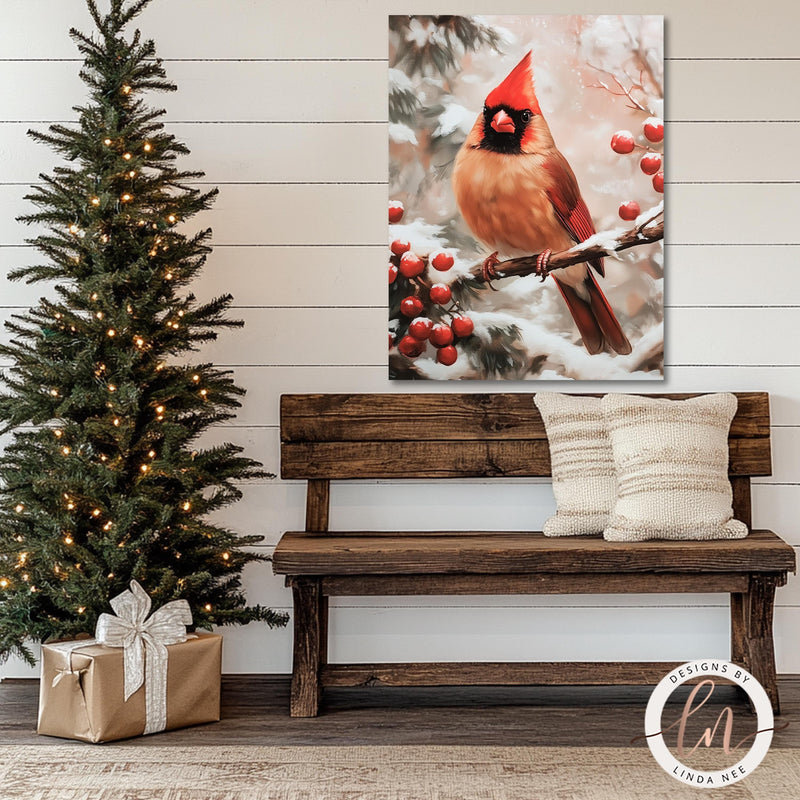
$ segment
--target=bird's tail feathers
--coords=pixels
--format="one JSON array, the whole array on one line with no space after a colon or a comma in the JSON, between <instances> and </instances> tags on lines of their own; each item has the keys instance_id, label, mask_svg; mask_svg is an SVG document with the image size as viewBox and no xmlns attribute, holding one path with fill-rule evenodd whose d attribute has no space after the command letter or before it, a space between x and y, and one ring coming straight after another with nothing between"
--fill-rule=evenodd
<instances>
[{"instance_id":1,"label":"bird's tail feathers","mask_svg":"<svg viewBox=\"0 0 800 800\"><path fill-rule=\"evenodd\" d=\"M603 351L605 343L618 354L627 356L632 350L631 345L607 300L590 270L583 284L588 300L581 297L573 287L554 278L580 333L586 350L593 355Z\"/></svg>"},{"instance_id":2,"label":"bird's tail feathers","mask_svg":"<svg viewBox=\"0 0 800 800\"><path fill-rule=\"evenodd\" d=\"M621 355L631 354L632 347L613 311L591 272L588 272L585 285L589 295L589 301L593 315L606 341L615 352Z\"/></svg>"},{"instance_id":3,"label":"bird's tail feathers","mask_svg":"<svg viewBox=\"0 0 800 800\"><path fill-rule=\"evenodd\" d=\"M590 304L578 295L573 287L556 279L555 283L562 295L580 333L586 350L593 355L603 350L604 336Z\"/></svg>"}]
</instances>

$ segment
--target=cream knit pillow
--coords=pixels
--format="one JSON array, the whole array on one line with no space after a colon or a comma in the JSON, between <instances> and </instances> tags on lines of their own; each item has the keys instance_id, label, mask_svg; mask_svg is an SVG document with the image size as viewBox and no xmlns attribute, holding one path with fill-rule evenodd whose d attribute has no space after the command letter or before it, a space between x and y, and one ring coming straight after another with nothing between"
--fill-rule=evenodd
<instances>
[{"instance_id":1,"label":"cream knit pillow","mask_svg":"<svg viewBox=\"0 0 800 800\"><path fill-rule=\"evenodd\" d=\"M602 412L600 398L586 397L553 393L537 393L533 399L543 419L549 442L554 493L558 512L544 523L544 534L548 536L565 536L598 533L603 531L614 503L616 481L613 455Z\"/></svg>"},{"instance_id":2,"label":"cream knit pillow","mask_svg":"<svg viewBox=\"0 0 800 800\"><path fill-rule=\"evenodd\" d=\"M627 395L609 394L601 401L612 445L617 474L617 499L603 538L610 541L640 541L652 539L716 539L743 538L749 533L745 524L732 518L732 492L728 474L728 431L737 407L736 395L725 393L700 396L685 400L674 400Z\"/></svg>"}]
</instances>

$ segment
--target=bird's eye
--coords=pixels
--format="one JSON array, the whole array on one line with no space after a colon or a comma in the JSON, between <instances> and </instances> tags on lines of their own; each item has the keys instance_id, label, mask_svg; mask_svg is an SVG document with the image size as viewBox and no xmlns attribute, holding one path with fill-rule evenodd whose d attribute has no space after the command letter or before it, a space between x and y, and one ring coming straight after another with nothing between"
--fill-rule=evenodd
<instances>
[{"instance_id":1,"label":"bird's eye","mask_svg":"<svg viewBox=\"0 0 800 800\"><path fill-rule=\"evenodd\" d=\"M488 107L489 106L485 105L483 107L483 112L485 115L488 111Z\"/></svg>"},{"instance_id":2,"label":"bird's eye","mask_svg":"<svg viewBox=\"0 0 800 800\"><path fill-rule=\"evenodd\" d=\"M531 120L532 116L532 111L526 109L522 111L520 116L523 123L527 123Z\"/></svg>"}]
</instances>

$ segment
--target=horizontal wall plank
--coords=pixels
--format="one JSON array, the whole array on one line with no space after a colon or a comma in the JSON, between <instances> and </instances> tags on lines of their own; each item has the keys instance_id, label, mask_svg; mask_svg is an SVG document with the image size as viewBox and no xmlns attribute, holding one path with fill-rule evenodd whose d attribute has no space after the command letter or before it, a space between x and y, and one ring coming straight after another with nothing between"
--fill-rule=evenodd
<instances>
[{"instance_id":1,"label":"horizontal wall plank","mask_svg":"<svg viewBox=\"0 0 800 800\"><path fill-rule=\"evenodd\" d=\"M800 428L795 427L773 428L771 437L773 474L769 477L754 478L754 483L789 483L800 484L800 460L796 457L800 449ZM202 443L229 440L247 447L253 457L258 458L266 463L269 470L275 473L278 455L279 430L275 428L235 428L217 427L206 433Z\"/></svg>"},{"instance_id":2,"label":"horizontal wall plank","mask_svg":"<svg viewBox=\"0 0 800 800\"><path fill-rule=\"evenodd\" d=\"M334 3L300 0L292 4L292 13L276 14L273 6L248 0L172 0L149 7L138 20L145 36L155 36L162 58L386 58L386 13L430 13L430 6L420 0L377 4L362 0L338 0ZM800 21L796 7L770 0L755 15L751 4L713 0L699 5L691 0L673 0L668 7L669 57L791 57L796 55L795 31ZM73 58L76 51L66 32L72 25L88 31L91 23L81 2L60 0L4 0L5 23L0 33L0 51L8 58ZM657 0L622 0L613 7L617 13L664 13L665 5ZM534 11L545 15L565 12L561 0L539 0ZM507 0L502 11L511 14L530 14L532 10L527 0ZM461 14L486 14L486 4L480 0L465 0L458 6ZM598 13L595 0L576 0L568 9L575 13Z\"/></svg>"},{"instance_id":3,"label":"horizontal wall plank","mask_svg":"<svg viewBox=\"0 0 800 800\"><path fill-rule=\"evenodd\" d=\"M233 185L224 187L212 210L202 213L191 221L199 226L210 225L214 230L214 244L221 245L264 244L273 245L378 245L387 242L386 211L386 188L382 185ZM795 210L800 200L800 184L782 185L674 185L667 194L668 244L754 244L797 243ZM23 186L0 186L0 245L22 244L26 236L36 232L17 223L14 218L31 207L22 199L28 190Z\"/></svg>"},{"instance_id":4,"label":"horizontal wall plank","mask_svg":"<svg viewBox=\"0 0 800 800\"><path fill-rule=\"evenodd\" d=\"M386 304L385 260L379 247L343 247L307 246L217 248L211 255L204 270L191 287L199 298L230 291L237 306L373 306ZM667 247L665 256L667 272L665 287L668 320L674 306L763 306L797 304L785 288L794 281L799 250L794 246L764 248L758 245L741 245L737 247L707 245L702 247ZM33 248L0 248L0 307L32 305L47 291L45 285L6 281L3 276L13 267L40 262ZM768 265L770 280L740 280L736 276L748 274L761 263Z\"/></svg>"},{"instance_id":5,"label":"horizontal wall plank","mask_svg":"<svg viewBox=\"0 0 800 800\"><path fill-rule=\"evenodd\" d=\"M786 288L796 281L798 250L797 246L771 247L767 248L757 245L722 246L708 245L701 247L667 247L665 254L665 301L668 308L666 314L668 319L673 306L725 306L729 305L760 306L798 304L799 297L787 292ZM761 270L770 277L766 280L750 279L746 276L758 274Z\"/></svg>"},{"instance_id":6,"label":"horizontal wall plank","mask_svg":"<svg viewBox=\"0 0 800 800\"><path fill-rule=\"evenodd\" d=\"M465 530L471 528L490 530L500 527L513 531L541 530L543 523L556 510L551 483L530 478L498 481L405 482L369 481L335 483L332 488L331 531L342 531L358 529L396 530L398 518L403 518L403 528L409 531L439 529ZM215 519L239 533L266 535L266 545L275 545L281 533L287 530L302 530L304 526L305 487L303 482L274 482L243 485L244 499L216 513ZM794 511L800 504L800 485L756 484L752 486L754 527L772 529L792 545L800 547L800 519ZM497 508L503 508L502 517L498 517Z\"/></svg>"},{"instance_id":7,"label":"horizontal wall plank","mask_svg":"<svg viewBox=\"0 0 800 800\"><path fill-rule=\"evenodd\" d=\"M698 658L729 657L727 609L720 607L690 608L552 608L533 615L528 608L480 609L465 607L433 611L427 608L334 608L331 618L331 661L349 663L372 661L504 660L519 661L539 659L577 660L594 659L617 660L668 659L686 661ZM291 627L271 631L262 624L254 623L241 628L224 628L223 667L224 673L288 673L291 669ZM776 613L776 652L778 673L794 673L800 669L800 641L794 633L800 623L800 608L777 608ZM37 671L13 661L1 668L0 674L9 677L37 677Z\"/></svg>"},{"instance_id":8,"label":"horizontal wall plank","mask_svg":"<svg viewBox=\"0 0 800 800\"><path fill-rule=\"evenodd\" d=\"M388 172L386 127L382 125L362 125L352 126L328 123L301 125L289 123L240 125L169 122L167 129L190 148L191 153L181 159L181 168L206 172L203 181L210 183L249 182L386 182ZM3 160L2 182L34 183L42 172L48 172L61 161L56 153L29 138L26 133L32 126L25 123L8 123L2 126L0 156Z\"/></svg>"},{"instance_id":9,"label":"horizontal wall plank","mask_svg":"<svg viewBox=\"0 0 800 800\"><path fill-rule=\"evenodd\" d=\"M387 244L386 187L381 185L354 186L260 185L234 185L224 187L211 210L197 214L187 226L187 231L210 225L214 231L213 244L218 245L262 244L267 245L306 244L323 245ZM25 226L15 221L16 216L33 210L33 206L22 198L30 191L24 186L0 185L0 245L19 245L42 230L39 226Z\"/></svg>"},{"instance_id":10,"label":"horizontal wall plank","mask_svg":"<svg viewBox=\"0 0 800 800\"><path fill-rule=\"evenodd\" d=\"M667 312L665 354L667 363L695 366L702 365L794 365L800 364L800 356L796 344L796 332L800 323L800 307L783 308L671 308Z\"/></svg>"},{"instance_id":11,"label":"horizontal wall plank","mask_svg":"<svg viewBox=\"0 0 800 800\"><path fill-rule=\"evenodd\" d=\"M279 424L279 397L281 393L400 392L409 391L407 384L400 381L389 381L383 366L345 370L329 367L243 367L235 369L236 381L248 389L236 424ZM800 367L775 369L760 367L717 369L705 367L670 367L665 382L642 388L642 391L769 391L772 425L800 425ZM455 384L446 382L426 382L424 392L453 392L523 391L550 390L554 387L550 382L531 384L499 381L485 382L464 381ZM628 383L592 382L590 386L592 392L635 391ZM568 391L583 391L579 383ZM565 390L564 384L558 383L558 391Z\"/></svg>"},{"instance_id":12,"label":"horizontal wall plank","mask_svg":"<svg viewBox=\"0 0 800 800\"><path fill-rule=\"evenodd\" d=\"M305 309L278 308L274 309L238 309L235 316L245 321L245 328L223 332L218 340L202 347L202 359L229 365L380 365L386 361L386 311L382 308L359 308L342 310L334 308ZM798 365L799 359L794 337L800 323L800 308L741 309L737 308L674 308L668 318L666 348L667 362L688 366L721 365ZM766 337L742 336L742 331L767 331ZM0 342L9 339L8 331L0 330ZM332 335L320 335L325 330Z\"/></svg>"},{"instance_id":13,"label":"horizontal wall plank","mask_svg":"<svg viewBox=\"0 0 800 800\"><path fill-rule=\"evenodd\" d=\"M212 252L202 272L191 285L191 291L200 299L227 293L234 295L234 306L372 306L386 304L387 292L386 259L380 248L348 247L246 247L218 248ZM11 268L42 262L33 248L0 248L0 307L30 307L42 296L53 296L52 288L44 283L28 284L23 281L9 281L4 277Z\"/></svg>"},{"instance_id":14,"label":"horizontal wall plank","mask_svg":"<svg viewBox=\"0 0 800 800\"><path fill-rule=\"evenodd\" d=\"M312 125L285 123L240 125L170 122L167 129L189 146L192 152L181 161L185 168L205 171L205 181L213 183L270 181L309 182L379 182L387 180L386 129L383 125L345 125L323 122ZM685 122L670 124L666 141L667 183L701 182L768 181L783 182L800 180L800 162L786 157L796 143L796 127L787 124L759 123L741 125ZM36 143L25 134L31 125L23 123L8 123L3 126L0 144L0 157L7 156L2 182L35 182L40 172L49 172L59 159L49 148Z\"/></svg>"},{"instance_id":15,"label":"horizontal wall plank","mask_svg":"<svg viewBox=\"0 0 800 800\"><path fill-rule=\"evenodd\" d=\"M386 311L382 308L361 308L341 310L334 308L304 309L276 308L272 309L238 309L235 316L245 321L245 328L223 332L218 340L202 347L202 359L221 364L304 365L325 364L350 365L380 365L386 361ZM666 350L668 363L694 366L731 364L756 367L764 364L797 366L800 361L795 343L795 333L800 327L800 308L733 309L729 308L673 308L668 316ZM766 331L764 338L742 335L742 331ZM0 330L0 340L6 341L9 333Z\"/></svg>"},{"instance_id":16,"label":"horizontal wall plank","mask_svg":"<svg viewBox=\"0 0 800 800\"><path fill-rule=\"evenodd\" d=\"M180 91L152 99L168 112L167 120L259 121L312 123L336 121L386 121L386 64L378 61L307 61L300 70L295 62L204 61L196 62L175 62L168 65L168 77L178 85ZM797 120L800 116L800 99L792 93L762 91L764 86L795 85L800 78L800 61L674 61L668 63L664 82L670 87L669 121ZM43 61L24 62L0 61L0 120L46 121L74 119L73 105L84 101L87 92L78 77L77 65ZM21 93L14 90L23 81L38 88L36 92ZM706 91L694 92L696 85L702 85Z\"/></svg>"},{"instance_id":17,"label":"horizontal wall plank","mask_svg":"<svg viewBox=\"0 0 800 800\"><path fill-rule=\"evenodd\" d=\"M167 65L167 76L180 88L177 92L152 96L149 101L153 105L168 110L167 120L272 121L315 123L322 121L386 120L386 64L378 62L310 62L301 70L292 62L231 62L175 62ZM78 76L78 65L43 61L26 62L0 61L0 120L43 121L75 119L73 106L83 103L88 96L87 89ZM23 83L36 87L36 92L19 92L17 88Z\"/></svg>"},{"instance_id":18,"label":"horizontal wall plank","mask_svg":"<svg viewBox=\"0 0 800 800\"><path fill-rule=\"evenodd\" d=\"M211 255L204 269L191 288L200 297L227 292L233 293L235 305L360 306L386 304L385 260L379 247L279 247L265 248L244 246L233 248L217 248ZM668 319L673 306L785 305L794 299L784 289L794 280L798 255L796 246L764 248L756 245L733 247L708 245L704 247L666 248L666 267L668 272L665 284ZM0 306L29 306L47 291L42 284L4 281L2 276L13 267L38 262L37 254L30 248L0 248ZM770 280L739 280L735 276L747 274L761 261L769 264Z\"/></svg>"},{"instance_id":19,"label":"horizontal wall plank","mask_svg":"<svg viewBox=\"0 0 800 800\"><path fill-rule=\"evenodd\" d=\"M241 428L217 427L206 433L202 443L229 440L247 447L251 455L265 462L269 471L276 472L277 466L280 434L278 428ZM772 451L772 475L768 477L754 478L755 483L800 483L800 460L796 457L800 449L800 427L773 428L771 437Z\"/></svg>"}]
</instances>

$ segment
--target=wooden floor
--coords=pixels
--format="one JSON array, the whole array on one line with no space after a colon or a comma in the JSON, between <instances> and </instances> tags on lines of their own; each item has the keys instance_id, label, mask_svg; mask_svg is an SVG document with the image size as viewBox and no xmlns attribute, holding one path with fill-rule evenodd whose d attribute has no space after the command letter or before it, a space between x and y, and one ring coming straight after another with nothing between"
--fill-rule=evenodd
<instances>
[{"instance_id":1,"label":"wooden floor","mask_svg":"<svg viewBox=\"0 0 800 800\"><path fill-rule=\"evenodd\" d=\"M136 739L136 745L429 745L586 746L626 747L643 731L644 711L651 691L650 687L624 687L402 688L330 689L325 692L321 717L295 720L289 717L289 678L282 676L230 676L223 678L223 720L218 723ZM38 692L38 681L11 681L0 683L0 744L58 745L62 740L35 735ZM800 747L800 676L783 676L779 681L783 714L776 722L789 726L775 733L773 747ZM719 687L712 701L721 708L732 705L735 716L750 713L731 687ZM674 694L677 717L688 688Z\"/></svg>"}]
</instances>

